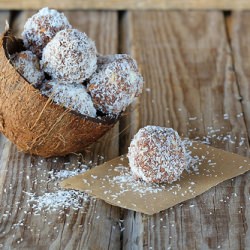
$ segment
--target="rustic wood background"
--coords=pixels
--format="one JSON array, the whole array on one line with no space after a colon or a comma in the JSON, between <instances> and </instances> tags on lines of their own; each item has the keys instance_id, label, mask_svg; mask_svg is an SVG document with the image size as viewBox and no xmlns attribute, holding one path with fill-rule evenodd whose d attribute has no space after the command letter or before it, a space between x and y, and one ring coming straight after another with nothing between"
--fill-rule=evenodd
<instances>
[{"instance_id":1,"label":"rustic wood background","mask_svg":"<svg viewBox=\"0 0 250 250\"><path fill-rule=\"evenodd\" d=\"M3 136L0 137L0 249L169 249L250 249L250 243L250 173L228 180L196 198L178 205L153 216L148 216L109 205L99 200L91 199L84 208L79 210L67 209L61 214L54 212L44 212L39 216L35 215L33 210L27 206L27 197L22 191L38 192L42 190L50 191L53 187L48 182L50 169L61 169L65 161L77 165L79 161L93 161L94 166L126 152L131 138L140 127L150 124L172 127L182 135L195 139L210 135L211 145L249 157L250 113L250 45L250 12L194 11L85 11L79 10L65 12L73 26L87 33L95 42L100 53L129 53L137 60L146 83L145 89L140 99L132 105L127 113L110 133L84 153L83 158L76 155L60 158L43 159L18 152L15 146ZM149 8L188 7L203 8L205 3L210 8L223 8L228 1L184 1L173 0L165 1L140 1L136 2L138 7ZM9 21L14 32L19 35L25 21L34 12L26 11L17 12L0 11L1 32L3 30L5 19ZM0 1L0 8L30 8L40 8L39 1L23 1ZM135 1L130 0L124 5L119 1L104 1L108 8L134 8ZM228 6L232 8L250 7L250 1L232 0ZM98 1L74 1L75 6L85 8L96 5ZM53 1L53 5L61 7L68 5L67 1ZM231 136L232 140L221 140L216 136ZM44 5L49 5L50 1L43 1Z\"/></svg>"},{"instance_id":2,"label":"rustic wood background","mask_svg":"<svg viewBox=\"0 0 250 250\"><path fill-rule=\"evenodd\" d=\"M250 9L250 0L125 0L75 0L41 0L0 0L0 9L9 10L9 9L16 10L34 10L39 9L45 6L58 9L71 10L83 9L116 10L153 10L182 9L194 9L198 10L203 9L242 10Z\"/></svg>"}]
</instances>

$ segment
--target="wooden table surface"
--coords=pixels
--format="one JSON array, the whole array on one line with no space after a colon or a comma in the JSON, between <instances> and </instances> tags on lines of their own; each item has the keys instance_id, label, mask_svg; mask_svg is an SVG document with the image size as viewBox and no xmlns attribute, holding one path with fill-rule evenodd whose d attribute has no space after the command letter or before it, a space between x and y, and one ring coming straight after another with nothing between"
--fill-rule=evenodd
<instances>
[{"instance_id":1,"label":"wooden table surface","mask_svg":"<svg viewBox=\"0 0 250 250\"><path fill-rule=\"evenodd\" d=\"M1 135L0 140L0 249L130 249L250 249L250 173L228 180L196 198L151 216L111 206L100 200L91 199L87 201L84 208L79 210L65 209L60 215L57 211L43 212L38 216L27 204L27 195L23 192L50 192L51 188L49 170L65 168L64 162L70 162L70 166L92 161L92 165L99 164L126 152L131 139L140 127L147 125L157 125L175 128L181 135L200 140L207 140L214 146L246 156L249 154L250 116L250 12L240 12L224 13L220 11L144 11L66 11L65 13L74 27L86 32L95 41L99 52L104 54L113 53L129 53L137 60L145 81L145 88L143 94L129 109L119 122L102 140L86 150L83 155L71 155L64 158L43 159L18 152L15 146ZM25 20L34 13L27 11L19 12L0 11L1 32L4 28L4 20L8 19L15 34L20 34Z\"/></svg>"}]
</instances>

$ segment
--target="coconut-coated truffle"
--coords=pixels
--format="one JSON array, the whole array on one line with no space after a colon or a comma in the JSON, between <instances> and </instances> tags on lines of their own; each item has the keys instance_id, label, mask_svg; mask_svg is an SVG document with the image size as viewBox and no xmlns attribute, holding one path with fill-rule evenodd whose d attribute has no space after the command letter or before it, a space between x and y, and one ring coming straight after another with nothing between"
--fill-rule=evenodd
<instances>
[{"instance_id":1,"label":"coconut-coated truffle","mask_svg":"<svg viewBox=\"0 0 250 250\"><path fill-rule=\"evenodd\" d=\"M118 114L122 111L124 111L129 104L141 93L143 85L143 79L141 75L138 71L138 69L136 61L128 55L124 54L116 54L118 55L99 56L97 63L98 67L96 73L93 74L87 86L87 88L97 109L102 111L103 113L112 114Z\"/></svg>"},{"instance_id":2,"label":"coconut-coated truffle","mask_svg":"<svg viewBox=\"0 0 250 250\"><path fill-rule=\"evenodd\" d=\"M24 30L22 34L24 45L26 48L30 50L38 56L41 57L43 49L47 44L56 34L58 32L65 29L72 28L64 14L57 11L53 9L45 8L42 9L37 13L27 20L24 26Z\"/></svg>"},{"instance_id":3,"label":"coconut-coated truffle","mask_svg":"<svg viewBox=\"0 0 250 250\"><path fill-rule=\"evenodd\" d=\"M30 51L22 51L22 52L14 54L14 55L11 59L13 65L20 74L28 81L33 85L37 87L41 84L45 77L43 72L40 68L39 58Z\"/></svg>"},{"instance_id":4,"label":"coconut-coated truffle","mask_svg":"<svg viewBox=\"0 0 250 250\"><path fill-rule=\"evenodd\" d=\"M43 52L41 64L45 72L49 74L52 78L65 83L81 83L92 75L95 71L97 67L97 63L96 48L94 43L86 34L79 31L75 29L66 29L68 30L63 30L57 33L55 37L50 41L44 49Z\"/></svg>"},{"instance_id":5,"label":"coconut-coated truffle","mask_svg":"<svg viewBox=\"0 0 250 250\"><path fill-rule=\"evenodd\" d=\"M95 109L92 101L90 95L86 92L86 88L81 84L67 84L61 83L54 81L48 81L48 82L44 84L44 86L42 90L42 94L52 99L55 103L63 106L79 113L83 115L86 115L92 117L96 117L96 109Z\"/></svg>"},{"instance_id":6,"label":"coconut-coated truffle","mask_svg":"<svg viewBox=\"0 0 250 250\"><path fill-rule=\"evenodd\" d=\"M151 183L161 183L166 182L171 183L179 179L180 176L187 165L186 156L186 152L185 147L181 139L176 131L171 128L167 128L156 126L147 126L140 129L131 142L128 152L128 156L130 168L133 175L136 179L140 179L146 182Z\"/></svg>"}]
</instances>

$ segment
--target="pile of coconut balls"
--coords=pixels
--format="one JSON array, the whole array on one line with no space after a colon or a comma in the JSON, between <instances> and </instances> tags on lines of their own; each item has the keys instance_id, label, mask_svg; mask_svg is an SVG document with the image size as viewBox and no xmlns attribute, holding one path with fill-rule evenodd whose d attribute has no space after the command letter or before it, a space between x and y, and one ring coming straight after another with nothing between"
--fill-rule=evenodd
<instances>
[{"instance_id":1,"label":"pile of coconut balls","mask_svg":"<svg viewBox=\"0 0 250 250\"><path fill-rule=\"evenodd\" d=\"M141 93L143 85L143 79L138 70L136 61L126 54L121 54L101 56L97 55L97 51L94 42L85 34L76 29L73 29L64 14L60 13L55 10L44 8L30 18L29 18L25 25L22 35L24 46L27 50L12 55L11 60L18 72L36 88L40 90L42 94L47 96L58 104L87 116L93 117L97 117L97 111L105 115L118 115ZM147 126L144 128L140 129L132 141L129 148L128 157L132 173L135 178L146 182L157 183L167 182L171 183L179 179L187 164L185 147L177 132L172 129L155 126Z\"/></svg>"},{"instance_id":2,"label":"pile of coconut balls","mask_svg":"<svg viewBox=\"0 0 250 250\"><path fill-rule=\"evenodd\" d=\"M72 27L64 14L52 9L44 8L27 20L24 26L24 30L22 34L23 43L26 50L11 56L11 61L13 65L21 75L35 87L39 89L43 95L47 96L58 104L82 114L92 117L97 117L97 110L106 115L118 115L142 92L143 82L143 78L139 72L136 61L128 55L124 54L107 55L103 56L97 55L95 44L86 34Z\"/></svg>"}]
</instances>

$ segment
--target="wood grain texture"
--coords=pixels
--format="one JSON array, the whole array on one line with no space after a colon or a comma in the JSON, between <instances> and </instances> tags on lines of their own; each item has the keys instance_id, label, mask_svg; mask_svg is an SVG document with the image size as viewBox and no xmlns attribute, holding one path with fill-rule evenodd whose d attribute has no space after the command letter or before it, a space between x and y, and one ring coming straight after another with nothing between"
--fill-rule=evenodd
<instances>
[{"instance_id":1,"label":"wood grain texture","mask_svg":"<svg viewBox=\"0 0 250 250\"><path fill-rule=\"evenodd\" d=\"M231 43L233 55L234 63L234 69L236 73L239 90L244 113L244 118L245 116L248 132L249 137L250 135L250 83L249 85L250 77L250 46L249 48L250 40L250 28L248 24L250 20L250 12L234 12L229 20L228 25L229 34L231 39Z\"/></svg>"},{"instance_id":2,"label":"wood grain texture","mask_svg":"<svg viewBox=\"0 0 250 250\"><path fill-rule=\"evenodd\" d=\"M81 155L73 155L63 158L54 158L46 160L21 153L4 137L0 136L0 201L0 248L8 249L151 249L247 249L250 245L250 239L248 227L250 218L250 202L249 198L250 182L250 173L246 174L223 183L198 197L153 216L148 216L110 206L103 202L92 199L84 204L84 208L77 211L67 209L58 215L58 211L49 213L45 212L36 217L33 210L27 206L27 196L21 190L33 192L38 194L56 189L50 179L49 170L60 170L66 162L72 168L84 162L93 161L93 166L118 155L118 150L125 153L130 140L140 127L150 124L172 127L184 136L204 140L203 136L209 137L211 145L244 155L249 155L247 128L249 124L244 101L240 102L240 94L249 91L245 83L247 78L247 55L243 53L248 40L247 13L243 15L236 13L233 20L232 39L233 57L226 33L225 21L222 13L218 12L138 11L124 14L120 28L120 51L131 53L138 63L146 82L145 90L142 96L133 104L120 124L120 130L124 133L119 137L119 124L111 132ZM117 12L94 12L71 11L66 13L74 27L85 31L95 42L100 53L115 53L118 48ZM22 12L14 22L15 32L20 33L23 23L33 12ZM245 59L237 59L239 50ZM120 227L123 232L120 239Z\"/></svg>"},{"instance_id":3,"label":"wood grain texture","mask_svg":"<svg viewBox=\"0 0 250 250\"><path fill-rule=\"evenodd\" d=\"M28 0L0 0L0 9L13 9L22 10L39 9L45 6L58 9L86 9L125 10L131 9L136 10L141 9L145 10L146 9L156 10L179 9L226 9L226 10L233 9L250 9L250 4L248 0L209 0L211 1L203 0L184 0L186 1L178 0L129 0L125 1L121 0L75 0L71 1L63 0L54 0L56 1L42 0L44 1L35 0L31 2Z\"/></svg>"},{"instance_id":4,"label":"wood grain texture","mask_svg":"<svg viewBox=\"0 0 250 250\"><path fill-rule=\"evenodd\" d=\"M71 155L67 157L53 158L45 160L38 157L32 157L16 151L16 147L7 140L1 137L0 144L0 155L1 159L0 170L0 216L0 246L4 249L116 249L120 249L120 229L119 225L120 213L120 209L109 205L101 201L93 199L84 203L84 208L79 210L69 209L61 209L60 211L42 212L39 216L35 215L35 211L27 205L28 196L23 191L35 193L38 195L55 190L56 188L51 180L49 171L55 171L66 167L73 168L85 163L94 165L110 159L118 155L118 124L112 131L89 149L86 149L82 155ZM117 50L117 12L90 12L74 11L76 12L65 13L73 25L91 36L96 42L97 47L100 53L115 53ZM34 12L22 12L13 23L15 32L19 35L25 21Z\"/></svg>"},{"instance_id":5,"label":"wood grain texture","mask_svg":"<svg viewBox=\"0 0 250 250\"><path fill-rule=\"evenodd\" d=\"M250 84L249 86L250 76L249 71L250 65L249 61L250 51L249 47L250 39L250 29L248 23L250 20L250 12L246 11L247 12L233 12L231 16L227 20L228 29L228 33L231 43L233 62L234 60L234 68L236 76L239 92L239 99L242 105L244 116L245 121L248 133L248 141L250 136ZM246 221L246 225L248 225L250 216L250 211L245 211L246 215L245 217ZM248 238L246 245L249 247L250 245L250 239ZM249 189L244 191L249 193ZM246 226L246 233L248 233Z\"/></svg>"},{"instance_id":6,"label":"wood grain texture","mask_svg":"<svg viewBox=\"0 0 250 250\"><path fill-rule=\"evenodd\" d=\"M130 52L138 62L146 82L145 91L135 107L136 113L132 113L119 125L126 127L132 120L131 127L120 138L124 142L119 151L125 151L132 136L133 132L146 125L151 124L175 128L181 135L202 140L206 137L213 146L246 155L249 153L248 137L241 104L238 99L239 95L233 64L230 47L228 42L223 14L219 12L182 12L178 11L166 12L151 11L147 12L137 11L128 13L123 19L124 24L123 37L127 37L127 42L123 42L123 50ZM123 249L131 249L245 249L249 244L250 237L247 228L249 221L249 185L250 173L244 175L223 183L196 198L150 217L127 210L124 215Z\"/></svg>"}]
</instances>

